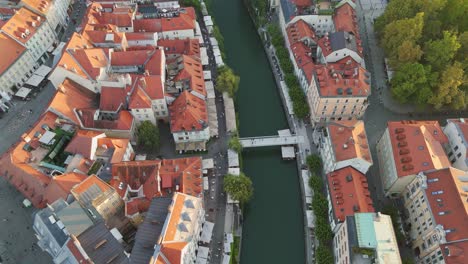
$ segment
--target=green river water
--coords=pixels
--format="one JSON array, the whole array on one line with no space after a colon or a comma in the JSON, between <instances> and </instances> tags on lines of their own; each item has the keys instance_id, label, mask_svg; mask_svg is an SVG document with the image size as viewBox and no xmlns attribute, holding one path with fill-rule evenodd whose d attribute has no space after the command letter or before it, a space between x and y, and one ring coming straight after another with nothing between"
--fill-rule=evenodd
<instances>
[{"instance_id":1,"label":"green river water","mask_svg":"<svg viewBox=\"0 0 468 264\"><path fill-rule=\"evenodd\" d=\"M303 218L301 205L299 181L295 161L282 161L280 148L266 148L243 151L243 170L253 181L255 192L253 198L245 210L243 228L243 236L241 252L241 264L281 263L294 264L305 263ZM260 40L244 6L242 0L212 0L212 14L224 37L227 57L227 63L241 78L240 87L237 97L236 107L238 111L240 126L240 137L275 135L279 129L285 129L288 125L281 103L281 99L275 84L272 72Z\"/></svg>"}]
</instances>

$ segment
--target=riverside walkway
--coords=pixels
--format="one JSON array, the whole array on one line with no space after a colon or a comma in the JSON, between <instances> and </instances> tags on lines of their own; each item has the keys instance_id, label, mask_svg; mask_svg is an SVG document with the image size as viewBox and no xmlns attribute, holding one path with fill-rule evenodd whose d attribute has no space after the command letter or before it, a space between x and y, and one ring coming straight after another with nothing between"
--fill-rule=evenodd
<instances>
[{"instance_id":1,"label":"riverside walkway","mask_svg":"<svg viewBox=\"0 0 468 264\"><path fill-rule=\"evenodd\" d=\"M291 145L295 145L300 144L304 142L304 136L288 135L281 134L274 136L247 137L245 138L240 138L240 141L243 147L244 148L261 147L276 146Z\"/></svg>"}]
</instances>

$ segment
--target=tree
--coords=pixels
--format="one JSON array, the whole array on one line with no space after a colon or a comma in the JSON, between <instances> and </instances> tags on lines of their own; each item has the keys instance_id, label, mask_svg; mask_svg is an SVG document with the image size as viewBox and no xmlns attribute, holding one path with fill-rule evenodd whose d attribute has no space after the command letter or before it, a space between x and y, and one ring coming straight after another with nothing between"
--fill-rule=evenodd
<instances>
[{"instance_id":1,"label":"tree","mask_svg":"<svg viewBox=\"0 0 468 264\"><path fill-rule=\"evenodd\" d=\"M384 29L386 25L394 21L413 17L419 10L415 8L416 0L411 1L405 0L391 0L388 4L383 15L382 15L376 19L375 26L376 30L380 32Z\"/></svg>"},{"instance_id":2,"label":"tree","mask_svg":"<svg viewBox=\"0 0 468 264\"><path fill-rule=\"evenodd\" d=\"M224 178L224 191L230 195L233 199L238 201L243 204L249 201L253 194L253 190L252 181L246 175L242 173L238 175L227 174Z\"/></svg>"},{"instance_id":3,"label":"tree","mask_svg":"<svg viewBox=\"0 0 468 264\"><path fill-rule=\"evenodd\" d=\"M425 54L424 58L432 66L434 70L440 70L444 68L454 57L457 51L461 46L455 33L447 31L443 31L443 38L441 39L427 42L425 48Z\"/></svg>"},{"instance_id":4,"label":"tree","mask_svg":"<svg viewBox=\"0 0 468 264\"><path fill-rule=\"evenodd\" d=\"M418 62L421 57L423 53L420 46L417 44L408 40L405 40L398 48L396 61L392 62L391 64L395 66L406 63L413 63Z\"/></svg>"},{"instance_id":5,"label":"tree","mask_svg":"<svg viewBox=\"0 0 468 264\"><path fill-rule=\"evenodd\" d=\"M320 244L319 245L316 250L316 256L317 264L329 264L334 263L334 259L332 251L326 245Z\"/></svg>"},{"instance_id":6,"label":"tree","mask_svg":"<svg viewBox=\"0 0 468 264\"><path fill-rule=\"evenodd\" d=\"M234 97L236 92L237 92L240 80L240 77L236 75L235 74L232 69L227 66L222 66L218 68L218 75L216 81L216 88L221 92L226 92L228 93L230 97Z\"/></svg>"},{"instance_id":7,"label":"tree","mask_svg":"<svg viewBox=\"0 0 468 264\"><path fill-rule=\"evenodd\" d=\"M426 77L426 73L423 65L418 63L408 63L402 65L395 73L395 74L391 81L392 89L392 93L395 98L401 103L407 103L412 96L416 95L418 88L425 84L427 80Z\"/></svg>"},{"instance_id":8,"label":"tree","mask_svg":"<svg viewBox=\"0 0 468 264\"><path fill-rule=\"evenodd\" d=\"M443 105L450 105L454 109L462 109L465 105L465 92L459 89L465 82L464 78L464 71L461 63L455 62L454 64L448 67L442 72L437 90L429 101L436 109L440 109Z\"/></svg>"},{"instance_id":9,"label":"tree","mask_svg":"<svg viewBox=\"0 0 468 264\"><path fill-rule=\"evenodd\" d=\"M411 18L406 18L401 20L397 20L392 22L385 26L381 42L383 47L387 54L389 58L396 58L398 49L401 44L405 41L407 41L410 43L416 43L421 37L424 24L424 13L418 13L415 17Z\"/></svg>"},{"instance_id":10,"label":"tree","mask_svg":"<svg viewBox=\"0 0 468 264\"><path fill-rule=\"evenodd\" d=\"M315 232L315 234L321 245L322 244L326 244L332 239L333 235L331 228L327 220L327 218L320 217L316 217Z\"/></svg>"},{"instance_id":11,"label":"tree","mask_svg":"<svg viewBox=\"0 0 468 264\"><path fill-rule=\"evenodd\" d=\"M159 131L157 127L149 121L144 121L138 126L137 131L137 144L147 150L154 150L159 148L160 142L159 135Z\"/></svg>"},{"instance_id":12,"label":"tree","mask_svg":"<svg viewBox=\"0 0 468 264\"><path fill-rule=\"evenodd\" d=\"M310 171L312 171L316 172L320 170L322 166L322 161L320 157L316 154L312 154L307 157L306 161Z\"/></svg>"},{"instance_id":13,"label":"tree","mask_svg":"<svg viewBox=\"0 0 468 264\"><path fill-rule=\"evenodd\" d=\"M228 143L229 148L230 148L237 152L237 153L241 153L243 148L243 147L240 141L238 136L235 136L231 137Z\"/></svg>"},{"instance_id":14,"label":"tree","mask_svg":"<svg viewBox=\"0 0 468 264\"><path fill-rule=\"evenodd\" d=\"M314 192L319 192L321 191L323 187L323 183L320 177L316 175L310 175L308 183L310 188L314 190Z\"/></svg>"},{"instance_id":15,"label":"tree","mask_svg":"<svg viewBox=\"0 0 468 264\"><path fill-rule=\"evenodd\" d=\"M318 217L322 217L326 219L328 216L328 202L327 200L321 192L320 191L322 190L314 190L314 194L312 202L312 207L316 216Z\"/></svg>"}]
</instances>

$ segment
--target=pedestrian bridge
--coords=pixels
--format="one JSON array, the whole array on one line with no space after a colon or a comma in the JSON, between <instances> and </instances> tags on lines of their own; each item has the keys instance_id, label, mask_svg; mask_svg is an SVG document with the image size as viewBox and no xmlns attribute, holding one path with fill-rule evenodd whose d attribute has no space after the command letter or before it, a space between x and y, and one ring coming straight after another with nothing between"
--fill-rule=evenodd
<instances>
[{"instance_id":1,"label":"pedestrian bridge","mask_svg":"<svg viewBox=\"0 0 468 264\"><path fill-rule=\"evenodd\" d=\"M288 136L283 136L277 135L279 136L268 136L254 137L240 138L240 141L243 147L243 148L262 147L275 146L292 145L296 145L304 142L304 140L303 136L290 135Z\"/></svg>"}]
</instances>

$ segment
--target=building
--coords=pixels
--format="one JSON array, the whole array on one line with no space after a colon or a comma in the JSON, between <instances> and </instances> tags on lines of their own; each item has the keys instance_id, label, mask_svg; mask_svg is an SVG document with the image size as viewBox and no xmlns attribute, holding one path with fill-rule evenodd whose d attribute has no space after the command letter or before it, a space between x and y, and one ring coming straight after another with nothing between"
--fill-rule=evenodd
<instances>
[{"instance_id":1,"label":"building","mask_svg":"<svg viewBox=\"0 0 468 264\"><path fill-rule=\"evenodd\" d=\"M340 264L352 263L369 264L374 263L379 264L396 263L394 264L402 263L396 238L390 216L379 213L357 213L351 216L347 216L345 222L339 228L333 240L335 257L335 263Z\"/></svg>"},{"instance_id":2,"label":"building","mask_svg":"<svg viewBox=\"0 0 468 264\"><path fill-rule=\"evenodd\" d=\"M373 163L369 147L365 130L364 122L360 120L354 120L352 121L337 121L328 123L324 129L320 141L321 150L320 152L325 173L328 173L345 167L350 166L364 174L366 174L369 168Z\"/></svg>"},{"instance_id":3,"label":"building","mask_svg":"<svg viewBox=\"0 0 468 264\"><path fill-rule=\"evenodd\" d=\"M46 0L42 1L28 0L22 0L18 5L23 6L31 10L37 14L44 16L51 29L54 31L57 37L61 37L68 25L69 20L68 11L72 0Z\"/></svg>"},{"instance_id":4,"label":"building","mask_svg":"<svg viewBox=\"0 0 468 264\"><path fill-rule=\"evenodd\" d=\"M147 211L152 199L156 197L164 197L169 195L174 192L180 192L197 197L202 197L202 163L201 158L194 158L154 160L123 162L112 165L112 178L110 183L123 199L125 203L125 215L131 217L135 217L142 213Z\"/></svg>"},{"instance_id":5,"label":"building","mask_svg":"<svg viewBox=\"0 0 468 264\"><path fill-rule=\"evenodd\" d=\"M79 235L88 228L93 225L92 219L76 202L69 204L62 199L56 201L47 207L37 212L34 216L34 221L33 228L38 239L38 245L41 249L49 254L53 259L54 263L80 263L75 260L72 252L67 245L70 243L70 235Z\"/></svg>"},{"instance_id":6,"label":"building","mask_svg":"<svg viewBox=\"0 0 468 264\"><path fill-rule=\"evenodd\" d=\"M466 124L464 117L459 119L451 119L447 120L447 125L443 128L444 132L448 139L448 144L445 149L452 166L456 168L461 170L468 171L468 161L467 157L468 143L468 124Z\"/></svg>"},{"instance_id":7,"label":"building","mask_svg":"<svg viewBox=\"0 0 468 264\"><path fill-rule=\"evenodd\" d=\"M102 218L108 223L113 217L120 213L123 213L124 205L123 201L115 189L95 175L91 175L83 181L74 187L71 191L77 202L84 208L97 211Z\"/></svg>"},{"instance_id":8,"label":"building","mask_svg":"<svg viewBox=\"0 0 468 264\"><path fill-rule=\"evenodd\" d=\"M176 150L181 151L191 151L206 150L206 144L210 137L210 130L208 124L208 116L205 101L187 91L183 91L171 105L169 108L171 119L170 127L176 146Z\"/></svg>"},{"instance_id":9,"label":"building","mask_svg":"<svg viewBox=\"0 0 468 264\"><path fill-rule=\"evenodd\" d=\"M204 212L202 200L203 199L180 193L175 193L172 200L172 203L168 209L169 213L164 223L164 227L158 239L158 243L154 245L154 250L149 263L154 264L159 263L163 264L178 263L195 263L197 258L198 244L204 221Z\"/></svg>"},{"instance_id":10,"label":"building","mask_svg":"<svg viewBox=\"0 0 468 264\"><path fill-rule=\"evenodd\" d=\"M329 218L332 229L335 233L340 228L340 224L344 222L346 217L361 212L361 213L374 212L372 201L368 187L367 179L364 174L361 173L352 167L346 167L332 172L327 175L327 181L328 189L327 196L330 210L329 213Z\"/></svg>"},{"instance_id":11,"label":"building","mask_svg":"<svg viewBox=\"0 0 468 264\"><path fill-rule=\"evenodd\" d=\"M397 197L401 194L405 187L414 180L418 173L433 170L437 170L450 167L450 163L444 151L444 146L448 144L447 136L443 133L442 129L437 121L397 121L393 122L388 122L388 126L384 133L377 144L377 151L380 168L380 174L384 191L386 196Z\"/></svg>"},{"instance_id":12,"label":"building","mask_svg":"<svg viewBox=\"0 0 468 264\"><path fill-rule=\"evenodd\" d=\"M436 170L432 170L418 174L406 187L402 193L402 199L404 204L406 220L405 225L409 232L412 248L417 259L417 263L463 263L464 255L468 233L468 228L466 224L468 220L467 202L466 198L468 195L467 189L468 174L464 171L452 167Z\"/></svg>"}]
</instances>

